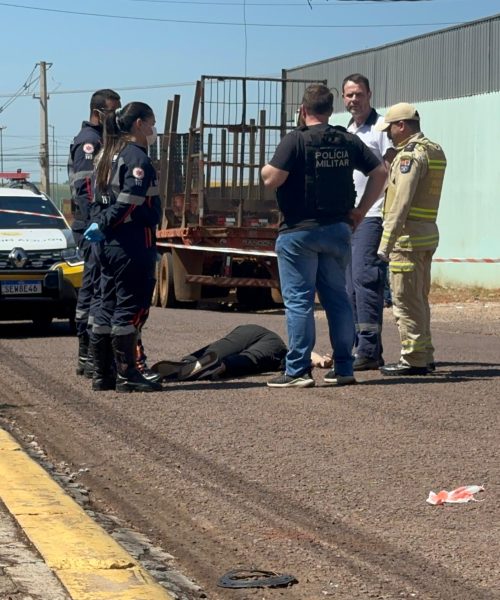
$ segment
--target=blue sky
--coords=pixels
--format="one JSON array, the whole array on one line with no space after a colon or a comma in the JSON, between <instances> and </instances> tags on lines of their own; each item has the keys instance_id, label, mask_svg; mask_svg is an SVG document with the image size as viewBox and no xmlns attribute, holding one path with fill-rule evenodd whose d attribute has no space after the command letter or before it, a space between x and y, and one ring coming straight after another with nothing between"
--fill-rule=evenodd
<instances>
[{"instance_id":1,"label":"blue sky","mask_svg":"<svg viewBox=\"0 0 500 600\"><path fill-rule=\"evenodd\" d=\"M182 83L192 84L201 75L279 75L281 70L406 38L460 23L500 13L500 0L426 0L420 1L312 0L312 10L306 0L197 0L88 0L84 2L61 0L0 0L0 16L2 60L0 64L0 108L22 86L39 61L53 63L48 73L50 139L52 152L54 135L58 168L55 179L62 183L66 178L65 165L69 143L87 117L91 92L104 86L118 89L123 101L140 100L149 103L156 112L159 131L163 128L166 100L176 93L181 94L181 123L187 123L191 108L193 85L147 88ZM28 95L20 96L0 113L0 127L6 127L2 132L4 170L27 169L38 179L39 105L33 94L39 91L35 85Z\"/></svg>"}]
</instances>

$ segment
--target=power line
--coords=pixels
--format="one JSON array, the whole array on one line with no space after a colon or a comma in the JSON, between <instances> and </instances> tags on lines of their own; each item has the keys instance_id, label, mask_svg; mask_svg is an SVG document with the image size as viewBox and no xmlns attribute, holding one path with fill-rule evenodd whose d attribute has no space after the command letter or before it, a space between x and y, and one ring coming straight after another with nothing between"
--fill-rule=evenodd
<instances>
[{"instance_id":1,"label":"power line","mask_svg":"<svg viewBox=\"0 0 500 600\"><path fill-rule=\"evenodd\" d=\"M191 86L195 86L195 82L182 82L180 83L156 84L146 85L124 86L112 86L112 90L119 91L144 90L152 89L171 88ZM58 95L75 94L88 93L92 93L96 91L94 87L91 89L57 90L49 92L49 96ZM0 98L5 97L9 97L13 94L0 94ZM24 96L29 94L20 94Z\"/></svg>"},{"instance_id":2,"label":"power line","mask_svg":"<svg viewBox=\"0 0 500 600\"><path fill-rule=\"evenodd\" d=\"M36 84L39 79L39 75L33 80L33 75L38 65L35 66L24 82L17 91L6 97L10 98L0 107L0 114L9 106L19 97L28 93L29 92L29 88Z\"/></svg>"},{"instance_id":3,"label":"power line","mask_svg":"<svg viewBox=\"0 0 500 600\"><path fill-rule=\"evenodd\" d=\"M0 6L55 13L104 18L137 21L162 22L186 24L194 24L214 26L236 26L240 27L246 25L242 22L201 21L195 20L187 20L150 17L129 16L113 14L90 13L86 12L37 7L0 2ZM415 23L409 23L389 24L385 23L375 24L348 24L338 25L316 24L288 24L266 23L246 23L247 27L277 28L324 29L352 29L418 27L423 26L447 26L464 24L460 22L455 21L453 22Z\"/></svg>"},{"instance_id":4,"label":"power line","mask_svg":"<svg viewBox=\"0 0 500 600\"><path fill-rule=\"evenodd\" d=\"M399 1L404 2L429 2L427 1L439 2L440 0L342 0L334 1L325 0L325 2L317 3L300 1L296 2L247 2L246 6L267 6L286 7L290 6L299 7L305 7L306 3L313 7L332 7L341 8L349 7L349 2L354 2L366 4L376 4ZM231 1L227 2L210 0L206 1L198 0L130 0L128 1L137 2L159 4L199 5L214 6L212 5L225 6L241 6L244 2L235 2ZM457 1L455 0L441 0L444 1Z\"/></svg>"}]
</instances>

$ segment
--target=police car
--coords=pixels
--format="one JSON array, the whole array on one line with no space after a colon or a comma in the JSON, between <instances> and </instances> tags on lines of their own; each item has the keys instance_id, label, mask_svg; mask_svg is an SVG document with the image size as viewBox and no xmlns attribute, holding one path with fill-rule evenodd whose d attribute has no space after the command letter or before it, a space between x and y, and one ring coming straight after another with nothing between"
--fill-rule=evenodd
<instances>
[{"instance_id":1,"label":"police car","mask_svg":"<svg viewBox=\"0 0 500 600\"><path fill-rule=\"evenodd\" d=\"M83 262L78 254L71 230L63 215L49 198L28 181L29 174L19 172L13 173L0 173L0 178L8 181L6 186L0 186L0 320L31 320L38 326L48 326L54 318L67 318L73 324L78 289L82 286Z\"/></svg>"}]
</instances>

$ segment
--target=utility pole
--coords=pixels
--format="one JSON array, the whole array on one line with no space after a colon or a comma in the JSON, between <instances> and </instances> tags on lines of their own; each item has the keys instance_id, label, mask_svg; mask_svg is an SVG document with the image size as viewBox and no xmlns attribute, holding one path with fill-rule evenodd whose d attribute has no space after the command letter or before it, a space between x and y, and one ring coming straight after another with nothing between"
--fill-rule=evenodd
<instances>
[{"instance_id":1,"label":"utility pole","mask_svg":"<svg viewBox=\"0 0 500 600\"><path fill-rule=\"evenodd\" d=\"M3 130L7 128L7 126L1 126L0 124L0 171L3 172L4 168L3 145ZM1 180L3 184L3 177Z\"/></svg>"},{"instance_id":2,"label":"utility pole","mask_svg":"<svg viewBox=\"0 0 500 600\"><path fill-rule=\"evenodd\" d=\"M49 157L48 115L48 99L46 77L46 73L47 63L43 61L39 63L40 73L40 150L41 184L41 188L46 194L50 194Z\"/></svg>"},{"instance_id":3,"label":"utility pole","mask_svg":"<svg viewBox=\"0 0 500 600\"><path fill-rule=\"evenodd\" d=\"M48 126L52 131L52 146L51 157L52 167L51 186L52 190L50 196L55 201L56 190L55 185L55 162L56 158L55 149L55 126L49 124Z\"/></svg>"}]
</instances>

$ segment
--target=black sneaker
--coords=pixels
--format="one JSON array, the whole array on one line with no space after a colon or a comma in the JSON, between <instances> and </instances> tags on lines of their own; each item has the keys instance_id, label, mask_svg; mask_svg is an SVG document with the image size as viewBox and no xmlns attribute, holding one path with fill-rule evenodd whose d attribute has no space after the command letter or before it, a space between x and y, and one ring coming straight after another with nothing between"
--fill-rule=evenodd
<instances>
[{"instance_id":1,"label":"black sneaker","mask_svg":"<svg viewBox=\"0 0 500 600\"><path fill-rule=\"evenodd\" d=\"M362 356L359 356L355 358L353 365L353 371L357 371L378 370L381 365L379 360L366 357Z\"/></svg>"},{"instance_id":2,"label":"black sneaker","mask_svg":"<svg viewBox=\"0 0 500 600\"><path fill-rule=\"evenodd\" d=\"M355 385L357 382L354 375L348 375L344 376L336 374L335 369L331 369L324 377L324 382L334 384L339 386L350 385Z\"/></svg>"},{"instance_id":3,"label":"black sneaker","mask_svg":"<svg viewBox=\"0 0 500 600\"><path fill-rule=\"evenodd\" d=\"M310 373L307 372L303 374L298 376L290 376L284 373L272 379L267 382L267 386L270 387L282 388L289 387L298 387L302 388L315 386L315 382Z\"/></svg>"},{"instance_id":4,"label":"black sneaker","mask_svg":"<svg viewBox=\"0 0 500 600\"><path fill-rule=\"evenodd\" d=\"M427 366L423 367L416 366L412 366L402 363L398 363L394 364L389 364L384 366L379 369L381 373L386 376L421 376L429 374L429 370Z\"/></svg>"}]
</instances>

